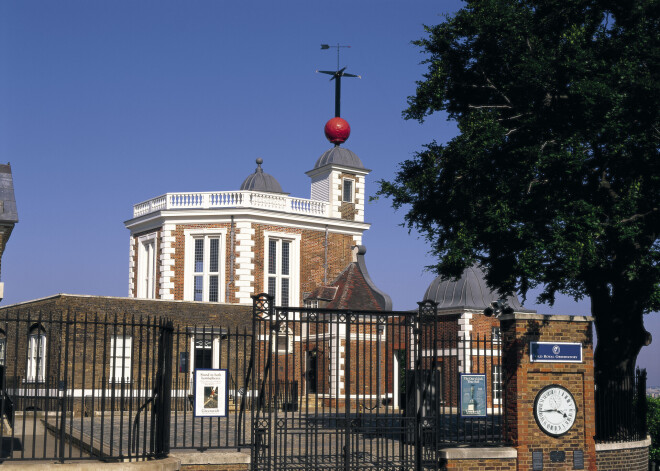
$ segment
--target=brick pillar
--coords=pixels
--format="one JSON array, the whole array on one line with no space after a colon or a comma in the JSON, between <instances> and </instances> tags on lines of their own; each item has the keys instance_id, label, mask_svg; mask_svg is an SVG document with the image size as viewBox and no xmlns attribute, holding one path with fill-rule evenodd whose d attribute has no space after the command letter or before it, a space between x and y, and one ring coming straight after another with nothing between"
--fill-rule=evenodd
<instances>
[{"instance_id":1,"label":"brick pillar","mask_svg":"<svg viewBox=\"0 0 660 471\"><path fill-rule=\"evenodd\" d=\"M595 432L595 416L592 317L559 316L519 313L500 316L503 347L504 380L506 403L505 437L518 449L518 471L539 469L539 459L542 458L542 470L564 470L581 469L574 466L575 452L583 452L584 469L596 471L596 459L594 438ZM574 398L577 408L575 421L569 431L560 436L553 436L543 431L534 416L534 406L536 397L543 388L550 385L557 385L568 390ZM582 359L581 363L567 362L548 362L532 361L530 357L530 342L552 342L563 348L561 343L578 343L582 345Z\"/></svg>"}]
</instances>

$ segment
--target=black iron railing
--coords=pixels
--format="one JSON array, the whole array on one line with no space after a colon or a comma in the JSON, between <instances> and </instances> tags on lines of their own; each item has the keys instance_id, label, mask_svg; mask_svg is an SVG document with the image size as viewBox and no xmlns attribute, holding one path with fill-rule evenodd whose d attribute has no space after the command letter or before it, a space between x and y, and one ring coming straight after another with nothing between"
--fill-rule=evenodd
<instances>
[{"instance_id":1,"label":"black iron railing","mask_svg":"<svg viewBox=\"0 0 660 471\"><path fill-rule=\"evenodd\" d=\"M597 389L595 394L596 402L596 442L619 442L644 440L647 436L646 370L637 368L635 372L622 373L611 379L607 388Z\"/></svg>"},{"instance_id":2,"label":"black iron railing","mask_svg":"<svg viewBox=\"0 0 660 471\"><path fill-rule=\"evenodd\" d=\"M171 322L123 315L99 316L74 312L15 310L4 310L0 319L0 332L5 342L5 377L1 397L4 420L0 421L0 439L3 445L1 458L5 460L29 460L108 459L134 460L166 455L169 440L160 430L168 431L170 416L167 398L171 397L169 375L172 369ZM149 403L143 409L146 413L140 417L135 414L154 394L163 400L155 404ZM137 421L139 428L131 427Z\"/></svg>"},{"instance_id":3,"label":"black iron railing","mask_svg":"<svg viewBox=\"0 0 660 471\"><path fill-rule=\"evenodd\" d=\"M250 409L256 396L249 388L249 359L252 347L252 334L245 329L241 330L208 325L184 326L180 325L175 327L173 334L173 363L170 447L174 449L194 449L201 450L227 448L239 449L250 446L250 429L246 426L245 411ZM223 416L206 417L196 416L194 408L194 371L198 368L227 370L226 410Z\"/></svg>"},{"instance_id":4,"label":"black iron railing","mask_svg":"<svg viewBox=\"0 0 660 471\"><path fill-rule=\"evenodd\" d=\"M503 432L505 425L500 338L474 334L460 335L455 331L448 333L440 321L434 303L422 303L419 312L383 312L274 307L270 295L254 296L253 331L254 335L252 389L259 396L252 410L252 465L255 470L283 469L289 466L310 469L361 469L368 466L387 468L423 468L426 463L438 463L440 448L458 444L471 446L504 445ZM474 391L460 387L462 383L476 385Z\"/></svg>"}]
</instances>

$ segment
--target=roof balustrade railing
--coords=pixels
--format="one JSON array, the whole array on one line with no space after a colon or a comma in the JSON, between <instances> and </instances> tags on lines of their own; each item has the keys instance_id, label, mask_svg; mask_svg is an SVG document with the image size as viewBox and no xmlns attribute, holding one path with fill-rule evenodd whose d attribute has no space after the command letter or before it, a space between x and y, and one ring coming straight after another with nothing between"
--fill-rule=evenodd
<instances>
[{"instance_id":1,"label":"roof balustrade railing","mask_svg":"<svg viewBox=\"0 0 660 471\"><path fill-rule=\"evenodd\" d=\"M293 197L273 193L246 191L226 191L222 192L201 192L179 193L168 193L134 205L133 212L133 217L138 217L155 212L165 210L206 209L239 208L253 208L280 211L288 213L327 217L329 213L328 208L328 202Z\"/></svg>"}]
</instances>

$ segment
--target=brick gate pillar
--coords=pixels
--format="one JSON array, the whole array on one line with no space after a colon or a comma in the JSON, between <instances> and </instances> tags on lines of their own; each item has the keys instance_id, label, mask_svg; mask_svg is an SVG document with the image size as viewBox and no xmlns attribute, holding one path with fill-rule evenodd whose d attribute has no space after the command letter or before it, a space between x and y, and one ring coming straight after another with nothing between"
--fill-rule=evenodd
<instances>
[{"instance_id":1,"label":"brick gate pillar","mask_svg":"<svg viewBox=\"0 0 660 471\"><path fill-rule=\"evenodd\" d=\"M595 433L595 412L592 321L591 317L515 313L501 316L503 366L506 407L505 436L518 451L518 470L568 470L579 469L596 470ZM571 426L571 402L575 403L575 419ZM534 410L537 400L543 405Z\"/></svg>"}]
</instances>

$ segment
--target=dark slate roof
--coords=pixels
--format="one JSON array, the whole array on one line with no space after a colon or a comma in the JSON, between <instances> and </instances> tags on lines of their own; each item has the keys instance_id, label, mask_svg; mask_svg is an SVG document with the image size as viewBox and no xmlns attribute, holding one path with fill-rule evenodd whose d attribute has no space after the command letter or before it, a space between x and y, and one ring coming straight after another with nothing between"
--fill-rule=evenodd
<instances>
[{"instance_id":1,"label":"dark slate roof","mask_svg":"<svg viewBox=\"0 0 660 471\"><path fill-rule=\"evenodd\" d=\"M482 310L489 306L491 302L495 301L500 298L499 294L488 287L482 269L476 265L465 269L461 277L457 280L446 280L439 276L429 285L424 295L424 300L432 300L438 303L438 309L471 309ZM523 308L515 293L507 299L507 303L517 312L536 312Z\"/></svg>"},{"instance_id":2,"label":"dark slate roof","mask_svg":"<svg viewBox=\"0 0 660 471\"><path fill-rule=\"evenodd\" d=\"M365 169L365 168L358 156L348 149L339 146L335 146L322 154L316 162L314 169L316 169L331 164L339 165L361 169Z\"/></svg>"},{"instance_id":3,"label":"dark slate roof","mask_svg":"<svg viewBox=\"0 0 660 471\"><path fill-rule=\"evenodd\" d=\"M357 261L349 264L338 276L330 286L320 286L305 299L318 299L328 301L326 308L331 309L374 310L392 311L392 302L390 297L375 286L368 273L364 259L366 247L358 245L357 250Z\"/></svg>"},{"instance_id":4,"label":"dark slate roof","mask_svg":"<svg viewBox=\"0 0 660 471\"><path fill-rule=\"evenodd\" d=\"M263 159L259 158L256 160L257 166L255 172L247 177L243 182L239 190L244 190L264 192L280 193L284 193L279 183L272 175L265 173L261 167Z\"/></svg>"},{"instance_id":5,"label":"dark slate roof","mask_svg":"<svg viewBox=\"0 0 660 471\"><path fill-rule=\"evenodd\" d=\"M18 222L18 217L14 193L13 180L10 164L0 164L0 223L14 223Z\"/></svg>"}]
</instances>

